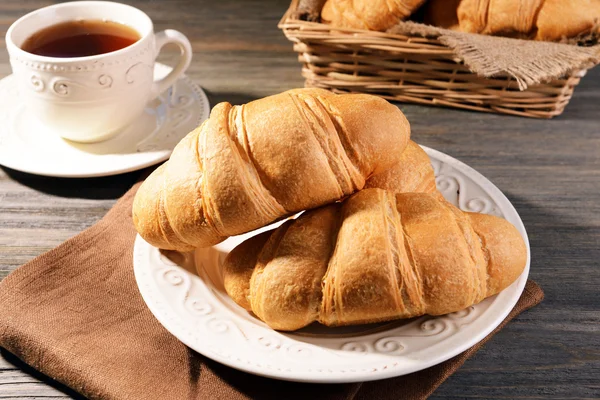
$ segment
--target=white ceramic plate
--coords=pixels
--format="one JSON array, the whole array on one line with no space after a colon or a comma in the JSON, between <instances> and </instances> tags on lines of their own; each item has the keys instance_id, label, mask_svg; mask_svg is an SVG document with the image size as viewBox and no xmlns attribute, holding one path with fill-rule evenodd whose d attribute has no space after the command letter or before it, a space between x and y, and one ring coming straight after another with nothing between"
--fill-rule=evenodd
<instances>
[{"instance_id":1,"label":"white ceramic plate","mask_svg":"<svg viewBox=\"0 0 600 400\"><path fill-rule=\"evenodd\" d=\"M14 77L10 75L0 80L0 164L13 169L39 175L61 177L93 177L111 175L137 170L166 160L175 146L181 139L209 116L209 103L202 89L185 76L180 79L157 99L150 103L140 117L116 136L100 143L82 144L63 139L48 131L44 126L28 113L22 98L19 94ZM168 66L156 63L155 74L156 78L164 76L172 69Z\"/></svg>"},{"instance_id":2,"label":"white ceramic plate","mask_svg":"<svg viewBox=\"0 0 600 400\"><path fill-rule=\"evenodd\" d=\"M333 383L375 380L408 374L440 363L462 352L481 340L503 321L518 300L524 288L529 270L529 246L525 229L519 216L507 198L491 182L471 168L451 157L434 150L425 148L433 164L438 188L450 202L465 210L487 213L506 218L517 227L527 243L528 261L525 270L516 282L499 294L465 310L440 317L427 316L412 320L339 328L328 328L315 324L294 333L281 333L273 330L238 306L224 293L220 267L227 253L238 244L259 231L231 238L212 248L197 250L195 255L189 255L192 264L180 268L138 236L134 247L134 270L139 289L149 308L166 329L192 349L223 364L254 374L291 381ZM194 256L198 274L194 272L193 261Z\"/></svg>"}]
</instances>

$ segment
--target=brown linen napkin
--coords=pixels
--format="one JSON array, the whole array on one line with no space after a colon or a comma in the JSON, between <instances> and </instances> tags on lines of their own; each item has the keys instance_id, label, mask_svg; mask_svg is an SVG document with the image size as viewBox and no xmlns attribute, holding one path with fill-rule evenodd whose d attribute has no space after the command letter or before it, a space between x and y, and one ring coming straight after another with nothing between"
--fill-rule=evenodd
<instances>
[{"instance_id":1,"label":"brown linen napkin","mask_svg":"<svg viewBox=\"0 0 600 400\"><path fill-rule=\"evenodd\" d=\"M368 383L325 385L284 382L250 375L216 363L189 349L164 329L148 310L138 291L133 274L132 253L135 232L131 217L131 205L139 182L118 202L100 222L59 246L16 270L0 283L0 345L40 371L92 399L236 399L261 398L389 399L422 399L430 394L511 319L542 300L543 292L534 282L529 281L521 298L506 320L482 342L454 358L434 367L402 377Z\"/></svg>"}]
</instances>

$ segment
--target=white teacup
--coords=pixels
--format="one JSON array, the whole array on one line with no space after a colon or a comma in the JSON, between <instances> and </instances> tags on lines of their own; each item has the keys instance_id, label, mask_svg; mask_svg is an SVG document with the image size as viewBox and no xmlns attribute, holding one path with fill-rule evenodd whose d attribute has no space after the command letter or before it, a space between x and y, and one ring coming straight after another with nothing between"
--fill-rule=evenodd
<instances>
[{"instance_id":1,"label":"white teacup","mask_svg":"<svg viewBox=\"0 0 600 400\"><path fill-rule=\"evenodd\" d=\"M142 113L147 103L155 98L174 83L188 68L192 55L191 45L184 35L174 30L167 30L154 34L152 21L145 13L131 6L112 2L96 1L78 1L55 5L39 9L24 16L11 25L6 35L6 42L13 72L29 113L39 119L44 125L64 138L79 142L94 142L107 139L132 122ZM73 20L107 20L124 24L136 30L140 35L140 39L132 45L113 52L90 56L69 58L46 57L29 53L20 48L26 39L36 32L49 26ZM161 48L168 43L175 43L181 48L181 56L178 63L168 75L162 79L154 81L153 73L155 60Z\"/></svg>"}]
</instances>

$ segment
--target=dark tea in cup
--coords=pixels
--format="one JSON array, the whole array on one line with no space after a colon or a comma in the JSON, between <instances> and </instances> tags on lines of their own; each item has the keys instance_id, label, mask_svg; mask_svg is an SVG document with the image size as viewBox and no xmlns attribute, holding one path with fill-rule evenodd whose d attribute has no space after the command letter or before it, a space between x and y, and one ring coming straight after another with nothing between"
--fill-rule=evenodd
<instances>
[{"instance_id":1,"label":"dark tea in cup","mask_svg":"<svg viewBox=\"0 0 600 400\"><path fill-rule=\"evenodd\" d=\"M24 51L41 56L65 58L91 56L112 52L129 46L140 39L140 34L134 29L126 25L115 22L102 20L74 20L53 25L37 31L25 40L21 47Z\"/></svg>"}]
</instances>

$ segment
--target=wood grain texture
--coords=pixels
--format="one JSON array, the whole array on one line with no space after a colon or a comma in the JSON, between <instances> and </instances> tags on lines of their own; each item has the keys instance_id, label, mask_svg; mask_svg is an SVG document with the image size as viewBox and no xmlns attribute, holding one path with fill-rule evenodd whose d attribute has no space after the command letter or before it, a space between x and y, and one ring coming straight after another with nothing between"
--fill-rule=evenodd
<instances>
[{"instance_id":1,"label":"wood grain texture","mask_svg":"<svg viewBox=\"0 0 600 400\"><path fill-rule=\"evenodd\" d=\"M411 122L415 141L449 154L469 164L494 182L511 200L522 217L529 234L532 252L531 276L547 293L542 304L515 319L434 393L433 399L484 398L558 398L569 399L600 398L600 186L600 67L588 73L563 115L549 121L407 105L399 105ZM302 85L299 66L290 45L275 26L289 3L284 0L245 0L189 1L127 1L145 10L155 20L156 30L175 28L186 34L192 42L195 56L188 74L208 91L211 104L225 100L237 104ZM97 221L137 178L138 172L105 178L68 180L43 178L0 168L0 278L27 261L59 244ZM29 368L10 355L3 353L0 359L0 399L70 398L74 393ZM5 0L0 3L0 48L9 25L22 14L53 2ZM0 77L11 73L6 50L0 50ZM173 60L175 50L169 48L159 59L167 63Z\"/></svg>"}]
</instances>

